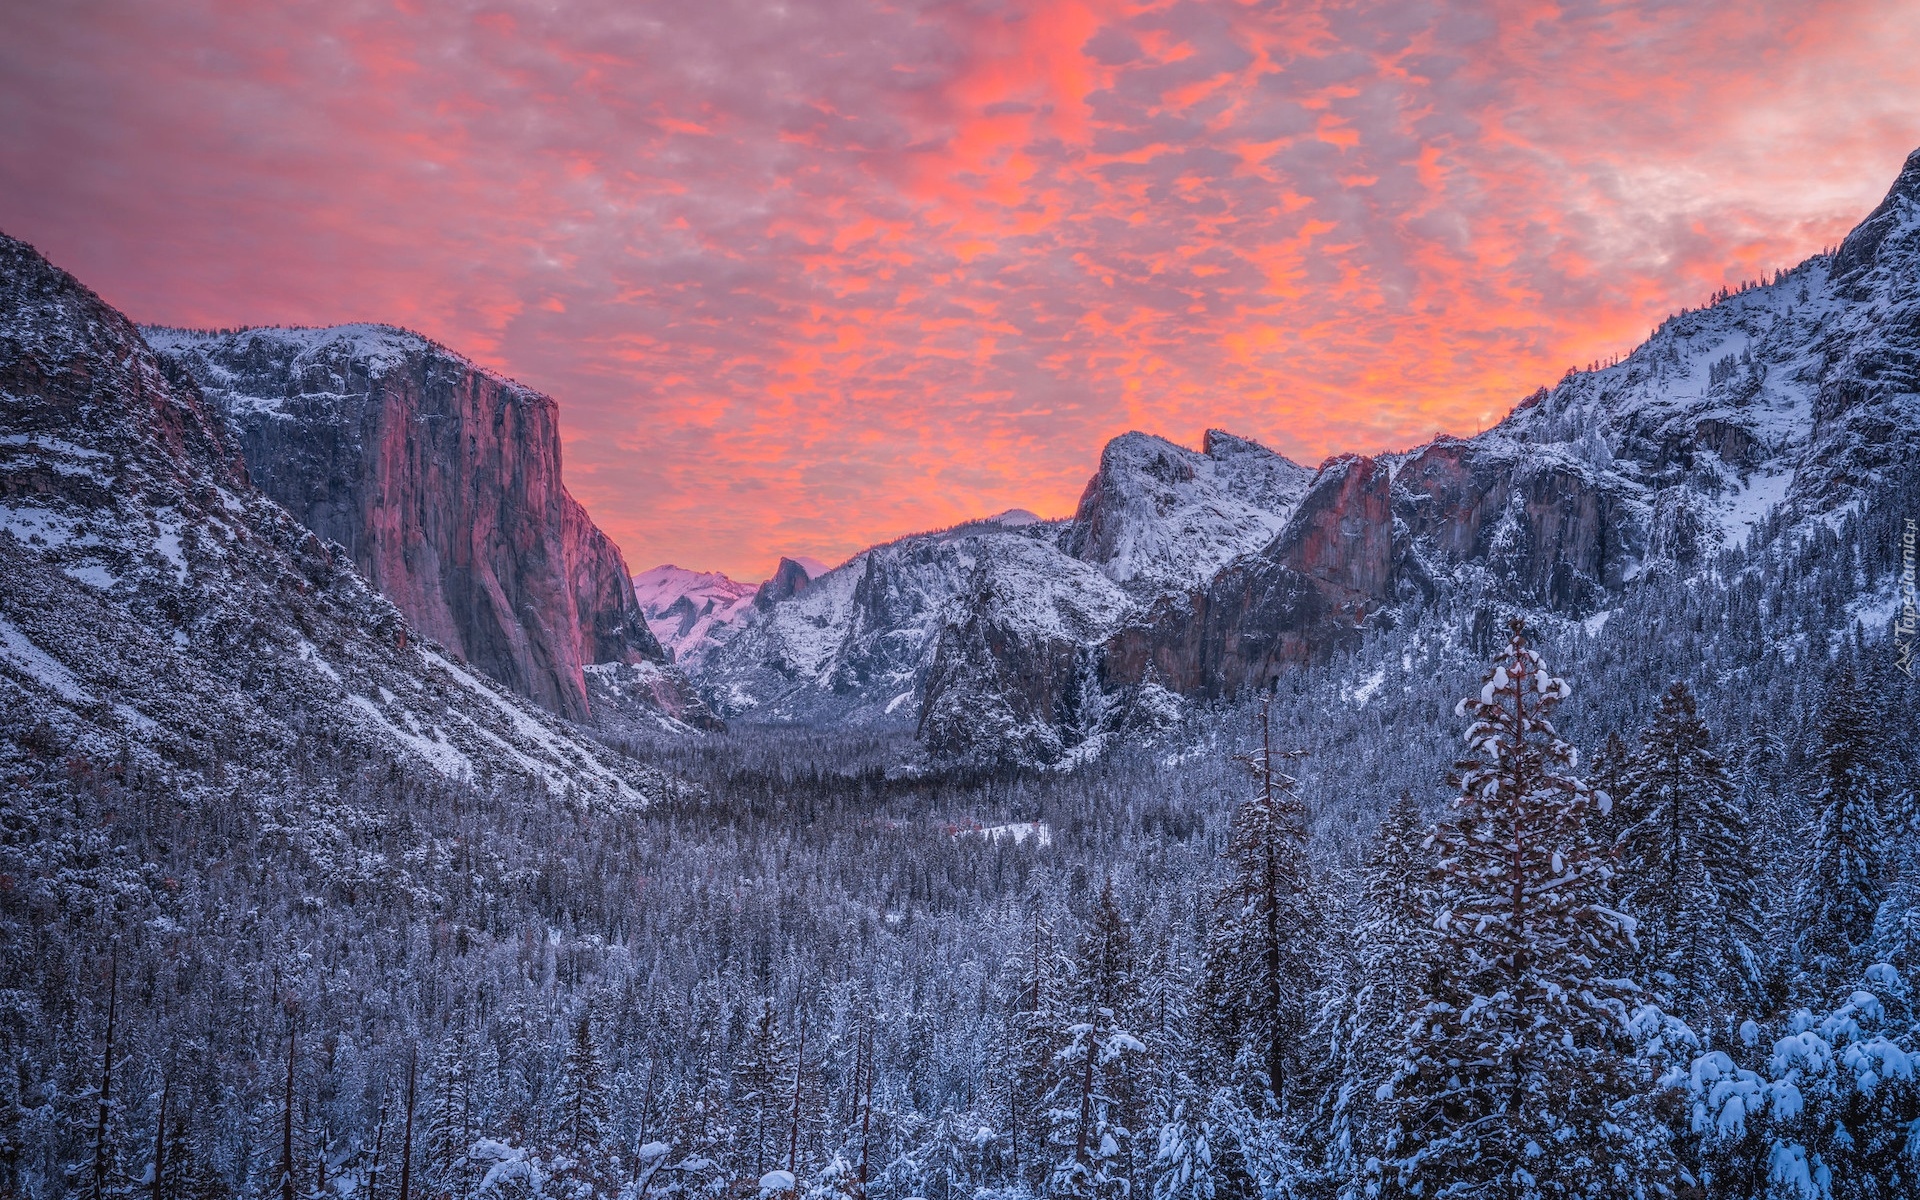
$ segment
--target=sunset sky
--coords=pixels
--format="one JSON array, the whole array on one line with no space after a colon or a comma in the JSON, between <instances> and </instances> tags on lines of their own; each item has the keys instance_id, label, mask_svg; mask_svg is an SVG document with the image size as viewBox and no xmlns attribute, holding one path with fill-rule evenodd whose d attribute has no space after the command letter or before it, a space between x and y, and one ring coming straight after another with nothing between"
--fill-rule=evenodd
<instances>
[{"instance_id":1,"label":"sunset sky","mask_svg":"<svg viewBox=\"0 0 1920 1200\"><path fill-rule=\"evenodd\" d=\"M1470 434L1570 366L1629 349L1671 311L1834 244L1881 196L1920 135L1920 5L1911 0L1766 3L1057 3L669 0L436 3L0 0L0 229L28 240L138 320L200 326L380 320L415 328L560 400L568 484L639 570L666 560L758 580L781 553L838 561L870 542L1016 506L1067 515L1110 435L1136 428L1194 445L1210 424L1256 438L1312 466L1334 451L1399 449L1440 431Z\"/></svg>"}]
</instances>

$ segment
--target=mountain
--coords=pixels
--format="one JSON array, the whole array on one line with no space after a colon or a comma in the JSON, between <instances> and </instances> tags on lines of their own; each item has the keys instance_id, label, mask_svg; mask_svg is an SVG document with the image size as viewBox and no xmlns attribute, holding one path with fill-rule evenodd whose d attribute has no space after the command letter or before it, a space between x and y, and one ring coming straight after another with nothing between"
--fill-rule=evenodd
<instances>
[{"instance_id":1,"label":"mountain","mask_svg":"<svg viewBox=\"0 0 1920 1200\"><path fill-rule=\"evenodd\" d=\"M1099 693L1079 681L1091 647L1100 646L1143 604L1164 592L1195 587L1218 565L1266 544L1301 498L1311 473L1249 440L1210 430L1199 453L1151 435L1126 434L1109 444L1073 520L1048 522L1023 509L874 547L800 587L800 575L784 567L691 669L708 702L725 715L756 721L877 724L916 729L934 745L986 746L985 717L965 707L929 709L929 698L959 702L987 678L1001 724L1030 731L1043 749L1058 741L1055 724L1081 719L1077 705Z\"/></svg>"},{"instance_id":2,"label":"mountain","mask_svg":"<svg viewBox=\"0 0 1920 1200\"><path fill-rule=\"evenodd\" d=\"M1168 718L1184 699L1213 700L1265 685L1295 665L1319 660L1426 605L1466 606L1489 629L1500 611L1573 622L1609 612L1643 579L1707 572L1722 549L1840 519L1874 487L1920 461L1920 151L1915 151L1885 199L1836 251L1672 317L1619 363L1568 376L1522 401L1501 424L1473 438L1442 437L1400 455L1338 456L1311 472L1240 438L1210 430L1199 453L1135 432L1110 441L1071 521L1013 528L982 522L870 549L802 594L742 622L733 639L705 660L695 682L727 711L785 720L896 720L911 705L918 733L935 755L1055 762L1092 738Z\"/></svg>"},{"instance_id":3,"label":"mountain","mask_svg":"<svg viewBox=\"0 0 1920 1200\"><path fill-rule=\"evenodd\" d=\"M175 377L193 381L220 416L259 487L324 540L340 544L360 574L397 605L415 627L508 688L572 720L593 715L591 665L633 666L672 716L704 718L648 628L620 553L563 486L557 406L552 399L487 370L416 334L376 324L327 328L261 328L217 333L148 327L143 333ZM623 673L600 671L598 683Z\"/></svg>"},{"instance_id":4,"label":"mountain","mask_svg":"<svg viewBox=\"0 0 1920 1200\"><path fill-rule=\"evenodd\" d=\"M8 712L33 724L28 742L50 755L220 780L230 770L283 771L301 746L386 758L456 780L522 779L567 793L625 803L643 802L664 786L659 774L617 757L473 672L433 642L355 570L351 556L305 527L252 483L225 423L189 378L168 371L130 322L23 242L0 235L0 575L0 694Z\"/></svg>"},{"instance_id":5,"label":"mountain","mask_svg":"<svg viewBox=\"0 0 1920 1200\"><path fill-rule=\"evenodd\" d=\"M653 635L680 666L696 666L742 616L758 591L756 585L735 581L718 572L696 572L667 563L633 577L635 595Z\"/></svg>"}]
</instances>

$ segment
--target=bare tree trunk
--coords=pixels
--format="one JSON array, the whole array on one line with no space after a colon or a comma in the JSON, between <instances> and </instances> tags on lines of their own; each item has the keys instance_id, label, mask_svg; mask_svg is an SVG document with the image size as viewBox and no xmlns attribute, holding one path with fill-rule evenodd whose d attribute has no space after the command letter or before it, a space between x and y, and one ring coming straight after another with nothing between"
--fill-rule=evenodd
<instances>
[{"instance_id":1,"label":"bare tree trunk","mask_svg":"<svg viewBox=\"0 0 1920 1200\"><path fill-rule=\"evenodd\" d=\"M151 1192L151 1200L164 1200L164 1175L166 1159L166 1129L170 1097L170 1073L163 1077L163 1089L156 1129L153 1182Z\"/></svg>"},{"instance_id":2,"label":"bare tree trunk","mask_svg":"<svg viewBox=\"0 0 1920 1200\"><path fill-rule=\"evenodd\" d=\"M410 1200L411 1148L417 1068L417 1051L409 1060L402 1155L402 1161L398 1200Z\"/></svg>"},{"instance_id":3,"label":"bare tree trunk","mask_svg":"<svg viewBox=\"0 0 1920 1200\"><path fill-rule=\"evenodd\" d=\"M376 1118L376 1137L368 1179L368 1200L378 1200L377 1187L383 1147L385 1121L388 1097L386 1087L383 1081L380 1106Z\"/></svg>"},{"instance_id":4,"label":"bare tree trunk","mask_svg":"<svg viewBox=\"0 0 1920 1200\"><path fill-rule=\"evenodd\" d=\"M110 959L110 990L96 1132L96 1148L93 1178L93 1200L105 1200L107 1188L108 1172L107 1143L109 1128L113 1060L117 1010L117 945Z\"/></svg>"}]
</instances>

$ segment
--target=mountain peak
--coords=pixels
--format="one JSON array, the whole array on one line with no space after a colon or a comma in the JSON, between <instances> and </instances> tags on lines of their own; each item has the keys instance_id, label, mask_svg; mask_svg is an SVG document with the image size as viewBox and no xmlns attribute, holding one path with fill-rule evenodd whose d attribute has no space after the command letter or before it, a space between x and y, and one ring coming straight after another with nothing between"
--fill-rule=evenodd
<instances>
[{"instance_id":1,"label":"mountain peak","mask_svg":"<svg viewBox=\"0 0 1920 1200\"><path fill-rule=\"evenodd\" d=\"M1920 227L1920 149L1916 149L1906 158L1901 171L1883 200L1846 238L1834 256L1833 275L1854 299L1864 299L1865 276L1880 264L1881 253L1890 241L1898 244Z\"/></svg>"}]
</instances>

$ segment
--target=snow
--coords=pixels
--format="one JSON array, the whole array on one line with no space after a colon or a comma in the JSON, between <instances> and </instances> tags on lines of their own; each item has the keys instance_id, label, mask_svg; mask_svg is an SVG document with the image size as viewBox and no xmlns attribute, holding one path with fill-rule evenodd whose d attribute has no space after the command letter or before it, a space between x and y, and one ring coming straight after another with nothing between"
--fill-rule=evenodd
<instances>
[{"instance_id":1,"label":"snow","mask_svg":"<svg viewBox=\"0 0 1920 1200\"><path fill-rule=\"evenodd\" d=\"M885 712L891 714L905 702L912 698L914 692L906 691L895 696L886 705Z\"/></svg>"},{"instance_id":2,"label":"snow","mask_svg":"<svg viewBox=\"0 0 1920 1200\"><path fill-rule=\"evenodd\" d=\"M1386 669L1383 665L1362 681L1342 685L1341 694L1342 700L1351 703L1357 708L1364 708L1368 702L1379 690L1385 682Z\"/></svg>"},{"instance_id":3,"label":"snow","mask_svg":"<svg viewBox=\"0 0 1920 1200\"><path fill-rule=\"evenodd\" d=\"M89 560L80 563L64 565L60 568L67 576L90 587L104 591L110 590L120 582L119 578L101 563Z\"/></svg>"},{"instance_id":4,"label":"snow","mask_svg":"<svg viewBox=\"0 0 1920 1200\"><path fill-rule=\"evenodd\" d=\"M15 506L0 505L0 525L21 542L51 549L71 547L84 548L101 545L101 539L97 532L78 533L77 529L81 522L64 514L29 505Z\"/></svg>"},{"instance_id":5,"label":"snow","mask_svg":"<svg viewBox=\"0 0 1920 1200\"><path fill-rule=\"evenodd\" d=\"M783 1170L772 1170L762 1176L759 1182L759 1189L763 1193L792 1191L796 1185L795 1175L791 1172Z\"/></svg>"},{"instance_id":6,"label":"snow","mask_svg":"<svg viewBox=\"0 0 1920 1200\"><path fill-rule=\"evenodd\" d=\"M1153 593L1188 589L1205 581L1234 559L1270 544L1306 493L1314 473L1254 443L1214 431L1207 437L1211 453L1196 452L1159 437L1131 431L1112 440L1103 451L1096 504L1100 506L1098 536L1079 553L1100 566L1110 579L1135 591Z\"/></svg>"},{"instance_id":7,"label":"snow","mask_svg":"<svg viewBox=\"0 0 1920 1200\"><path fill-rule=\"evenodd\" d=\"M1021 846L1030 840L1039 848L1046 848L1052 844L1052 830L1043 822L1017 822L986 827L957 829L955 837L979 836L990 842L1005 840Z\"/></svg>"},{"instance_id":8,"label":"snow","mask_svg":"<svg viewBox=\"0 0 1920 1200\"><path fill-rule=\"evenodd\" d=\"M705 657L736 632L751 611L751 603L758 585L736 581L719 572L698 572L665 563L633 577L635 594L652 634L685 670L696 670Z\"/></svg>"},{"instance_id":9,"label":"snow","mask_svg":"<svg viewBox=\"0 0 1920 1200\"><path fill-rule=\"evenodd\" d=\"M1746 545L1755 529L1771 512L1784 504L1796 474L1795 468L1789 468L1772 473L1757 474L1731 499L1720 513L1723 544L1730 546Z\"/></svg>"},{"instance_id":10,"label":"snow","mask_svg":"<svg viewBox=\"0 0 1920 1200\"><path fill-rule=\"evenodd\" d=\"M313 643L303 637L298 642L297 649L301 658L311 663L323 674L336 683L342 682L342 677L324 657Z\"/></svg>"},{"instance_id":11,"label":"snow","mask_svg":"<svg viewBox=\"0 0 1920 1200\"><path fill-rule=\"evenodd\" d=\"M70 704L90 704L94 699L81 685L72 672L33 643L22 630L0 617L0 658L32 677Z\"/></svg>"},{"instance_id":12,"label":"snow","mask_svg":"<svg viewBox=\"0 0 1920 1200\"><path fill-rule=\"evenodd\" d=\"M473 767L470 759L450 743L425 736L397 724L369 698L358 694L348 694L346 703L370 720L376 729L450 780L460 781L473 778Z\"/></svg>"}]
</instances>

